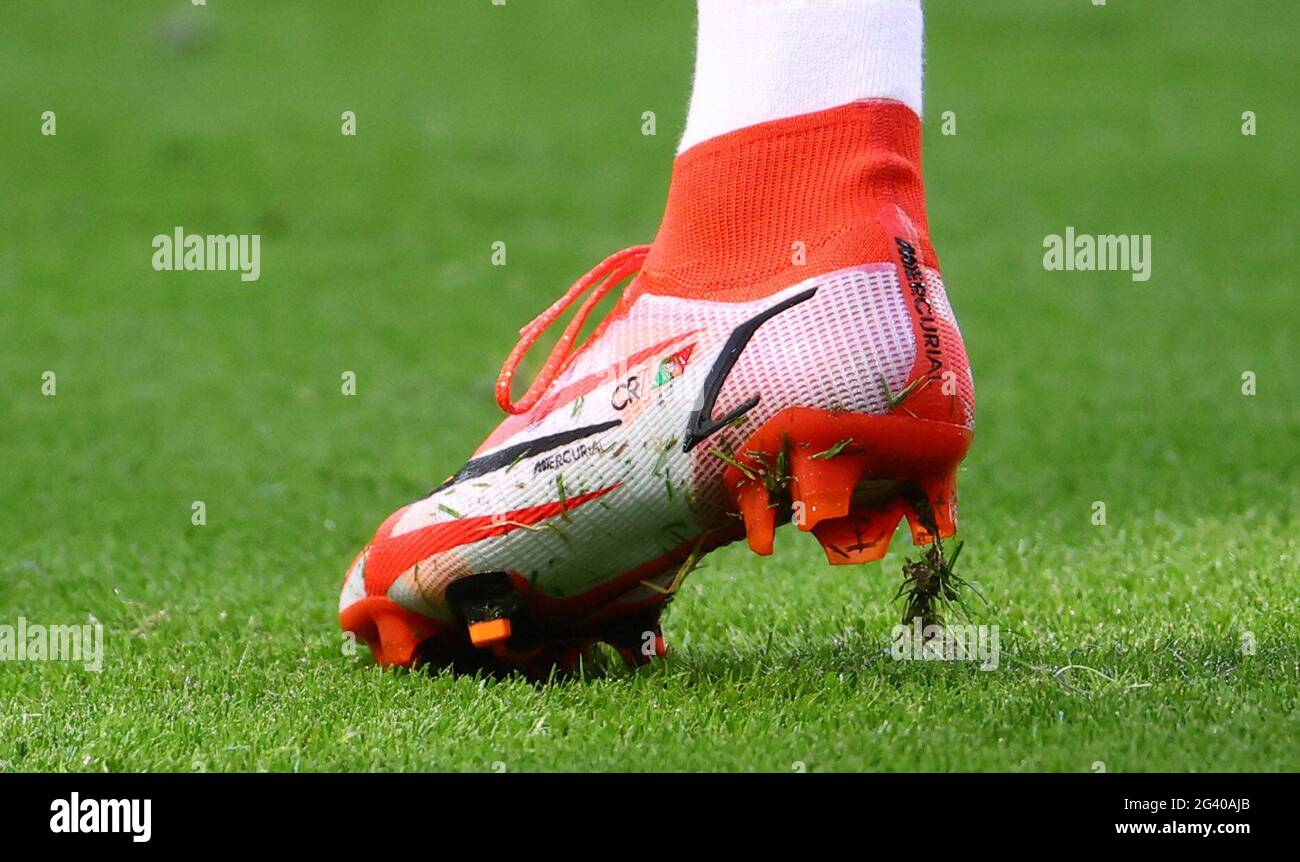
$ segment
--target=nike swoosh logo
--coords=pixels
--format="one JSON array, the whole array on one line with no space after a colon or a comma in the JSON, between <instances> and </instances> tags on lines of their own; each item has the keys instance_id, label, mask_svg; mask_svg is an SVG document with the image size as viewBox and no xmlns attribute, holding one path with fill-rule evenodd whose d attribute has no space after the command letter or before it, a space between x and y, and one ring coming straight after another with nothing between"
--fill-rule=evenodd
<instances>
[{"instance_id":1,"label":"nike swoosh logo","mask_svg":"<svg viewBox=\"0 0 1300 862\"><path fill-rule=\"evenodd\" d=\"M471 459L454 475L430 492L431 495L460 482L475 478L511 465L518 461L619 426L620 420L608 421L540 437L498 450L487 455Z\"/></svg>"},{"instance_id":2,"label":"nike swoosh logo","mask_svg":"<svg viewBox=\"0 0 1300 862\"><path fill-rule=\"evenodd\" d=\"M415 565L433 555L464 545L508 534L522 528L527 528L575 509L622 486L620 482L604 488L569 498L497 514L465 517L433 524L394 537L391 532L409 507L405 507L392 515L382 524L372 544L366 561L364 578L368 595L384 595L398 577Z\"/></svg>"},{"instance_id":3,"label":"nike swoosh logo","mask_svg":"<svg viewBox=\"0 0 1300 862\"><path fill-rule=\"evenodd\" d=\"M786 310L811 298L818 290L813 287L773 305L738 326L732 332L706 378L699 407L691 412L684 437L683 451L688 452L702 441L755 407L760 402L760 394L755 394L739 406L720 419L713 419L712 415L716 400L724 382L743 350L755 333L765 322Z\"/></svg>"}]
</instances>

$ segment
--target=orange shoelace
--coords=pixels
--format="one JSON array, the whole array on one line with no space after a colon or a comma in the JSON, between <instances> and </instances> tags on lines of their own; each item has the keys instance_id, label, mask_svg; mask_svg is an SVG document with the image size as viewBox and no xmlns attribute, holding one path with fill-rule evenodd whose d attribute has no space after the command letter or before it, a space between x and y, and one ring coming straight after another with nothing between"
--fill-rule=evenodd
<instances>
[{"instance_id":1,"label":"orange shoelace","mask_svg":"<svg viewBox=\"0 0 1300 862\"><path fill-rule=\"evenodd\" d=\"M640 245L625 249L607 257L571 286L566 293L541 314L520 330L520 339L506 360L496 383L496 400L502 410L510 414L522 414L531 410L554 381L573 352L573 344L594 307L617 285L640 270L650 246ZM513 401L511 395L512 381L521 361L544 331L560 317L579 297L594 286L594 290L586 298L553 347L541 370L519 401Z\"/></svg>"}]
</instances>

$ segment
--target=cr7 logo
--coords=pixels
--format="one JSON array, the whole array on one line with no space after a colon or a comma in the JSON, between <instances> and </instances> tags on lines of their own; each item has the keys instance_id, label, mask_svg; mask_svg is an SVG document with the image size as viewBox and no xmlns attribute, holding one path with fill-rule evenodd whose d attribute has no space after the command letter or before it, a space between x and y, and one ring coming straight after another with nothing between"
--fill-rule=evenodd
<instances>
[{"instance_id":1,"label":"cr7 logo","mask_svg":"<svg viewBox=\"0 0 1300 862\"><path fill-rule=\"evenodd\" d=\"M629 376L626 381L616 386L611 396L611 405L615 410L620 411L641 398L640 381L638 375Z\"/></svg>"}]
</instances>

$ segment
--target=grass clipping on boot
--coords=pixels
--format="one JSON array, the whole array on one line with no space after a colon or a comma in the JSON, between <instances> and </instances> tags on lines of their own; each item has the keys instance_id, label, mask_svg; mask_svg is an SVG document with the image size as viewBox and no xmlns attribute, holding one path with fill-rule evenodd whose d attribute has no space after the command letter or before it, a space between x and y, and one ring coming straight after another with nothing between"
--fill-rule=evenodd
<instances>
[{"instance_id":1,"label":"grass clipping on boot","mask_svg":"<svg viewBox=\"0 0 1300 862\"><path fill-rule=\"evenodd\" d=\"M960 542L950 559L946 559L941 540L936 539L917 562L907 558L902 569L903 581L894 599L905 598L906 608L902 621L907 624L920 617L923 627L933 625L942 626L946 623L944 613L946 606L955 605L967 612L961 596L960 589L970 585L953 570L963 546Z\"/></svg>"}]
</instances>

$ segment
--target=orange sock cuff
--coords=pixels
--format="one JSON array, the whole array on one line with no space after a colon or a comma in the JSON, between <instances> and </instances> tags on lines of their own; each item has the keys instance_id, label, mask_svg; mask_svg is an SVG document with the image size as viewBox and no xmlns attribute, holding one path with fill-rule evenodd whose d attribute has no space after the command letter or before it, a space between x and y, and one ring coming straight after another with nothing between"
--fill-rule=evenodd
<instances>
[{"instance_id":1,"label":"orange sock cuff","mask_svg":"<svg viewBox=\"0 0 1300 862\"><path fill-rule=\"evenodd\" d=\"M856 265L895 261L894 234L880 223L911 222L911 236L927 265L937 267L926 220L921 163L921 133L919 117L902 102L871 100L748 127L697 144L675 160L664 219L638 279L635 292L739 301L765 296L818 274Z\"/></svg>"}]
</instances>

